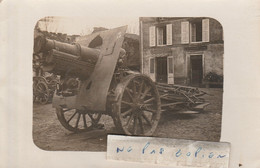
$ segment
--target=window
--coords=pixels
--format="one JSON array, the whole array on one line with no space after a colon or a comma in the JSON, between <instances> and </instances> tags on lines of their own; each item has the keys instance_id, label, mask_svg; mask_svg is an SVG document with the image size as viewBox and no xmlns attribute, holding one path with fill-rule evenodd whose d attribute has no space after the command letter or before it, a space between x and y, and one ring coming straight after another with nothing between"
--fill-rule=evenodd
<instances>
[{"instance_id":1,"label":"window","mask_svg":"<svg viewBox=\"0 0 260 168\"><path fill-rule=\"evenodd\" d=\"M155 61L155 59L154 58L150 58L150 73L154 73Z\"/></svg>"},{"instance_id":2,"label":"window","mask_svg":"<svg viewBox=\"0 0 260 168\"><path fill-rule=\"evenodd\" d=\"M166 25L159 27L157 27L157 44L158 46L162 45L166 45Z\"/></svg>"},{"instance_id":3,"label":"window","mask_svg":"<svg viewBox=\"0 0 260 168\"><path fill-rule=\"evenodd\" d=\"M202 40L202 20L198 21L190 23L191 33L191 42L201 42Z\"/></svg>"},{"instance_id":4,"label":"window","mask_svg":"<svg viewBox=\"0 0 260 168\"><path fill-rule=\"evenodd\" d=\"M153 26L149 27L149 45L150 47L155 46L157 42L157 46L170 45L172 45L172 24L165 24L167 25L157 26L158 27Z\"/></svg>"},{"instance_id":5,"label":"window","mask_svg":"<svg viewBox=\"0 0 260 168\"><path fill-rule=\"evenodd\" d=\"M209 42L209 19L201 19L197 20L193 20L189 22L188 21L184 22L181 23L181 42L182 44L186 44L190 42Z\"/></svg>"}]
</instances>

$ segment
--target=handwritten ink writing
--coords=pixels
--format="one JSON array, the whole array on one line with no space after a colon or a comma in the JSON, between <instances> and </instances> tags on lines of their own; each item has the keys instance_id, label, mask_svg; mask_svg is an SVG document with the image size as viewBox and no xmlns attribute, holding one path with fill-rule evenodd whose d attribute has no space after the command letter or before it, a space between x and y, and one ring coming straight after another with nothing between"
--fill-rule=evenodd
<instances>
[{"instance_id":1,"label":"handwritten ink writing","mask_svg":"<svg viewBox=\"0 0 260 168\"><path fill-rule=\"evenodd\" d=\"M117 153L125 151L124 150L124 146L121 150L118 146L116 152L117 150Z\"/></svg>"},{"instance_id":2,"label":"handwritten ink writing","mask_svg":"<svg viewBox=\"0 0 260 168\"><path fill-rule=\"evenodd\" d=\"M150 144L150 142L147 142L142 151L143 155L146 149Z\"/></svg>"},{"instance_id":3,"label":"handwritten ink writing","mask_svg":"<svg viewBox=\"0 0 260 168\"><path fill-rule=\"evenodd\" d=\"M199 152L200 152L202 148L200 146L195 153L195 159L197 157Z\"/></svg>"},{"instance_id":4,"label":"handwritten ink writing","mask_svg":"<svg viewBox=\"0 0 260 168\"><path fill-rule=\"evenodd\" d=\"M218 158L223 158L227 155L218 155L217 159Z\"/></svg>"},{"instance_id":5,"label":"handwritten ink writing","mask_svg":"<svg viewBox=\"0 0 260 168\"><path fill-rule=\"evenodd\" d=\"M209 156L207 157L212 158L214 156L213 152L210 152Z\"/></svg>"},{"instance_id":6,"label":"handwritten ink writing","mask_svg":"<svg viewBox=\"0 0 260 168\"><path fill-rule=\"evenodd\" d=\"M175 157L179 158L179 157L183 156L190 157L194 156L195 158L199 157L204 158L217 158L219 159L224 158L227 156L225 155L217 154L213 152L205 153L204 149L202 147L198 147L195 151L187 151L183 149L179 149L175 151L172 151L175 153ZM144 154L158 154L162 155L165 154L165 148L161 147L157 149L153 149L150 145L152 144L149 142L148 142L143 146L145 147L141 148L141 153ZM120 153L127 152L129 153L133 151L134 149L134 147L130 146L126 147L125 146L121 147L117 147L116 152L116 153ZM200 155L198 154L201 153ZM148 149L149 148L151 149ZM166 149L167 151L167 148ZM125 149L127 150L124 150ZM182 155L183 154L185 155Z\"/></svg>"},{"instance_id":7,"label":"handwritten ink writing","mask_svg":"<svg viewBox=\"0 0 260 168\"><path fill-rule=\"evenodd\" d=\"M132 151L132 147L130 146L127 150L127 152L131 152Z\"/></svg>"},{"instance_id":8,"label":"handwritten ink writing","mask_svg":"<svg viewBox=\"0 0 260 168\"><path fill-rule=\"evenodd\" d=\"M181 154L181 149L179 149L176 153L176 157L177 157L181 156L182 152Z\"/></svg>"},{"instance_id":9,"label":"handwritten ink writing","mask_svg":"<svg viewBox=\"0 0 260 168\"><path fill-rule=\"evenodd\" d=\"M151 154L155 154L155 150L153 150L149 153Z\"/></svg>"},{"instance_id":10,"label":"handwritten ink writing","mask_svg":"<svg viewBox=\"0 0 260 168\"><path fill-rule=\"evenodd\" d=\"M164 148L160 148L160 152L158 153L162 154L164 152Z\"/></svg>"}]
</instances>

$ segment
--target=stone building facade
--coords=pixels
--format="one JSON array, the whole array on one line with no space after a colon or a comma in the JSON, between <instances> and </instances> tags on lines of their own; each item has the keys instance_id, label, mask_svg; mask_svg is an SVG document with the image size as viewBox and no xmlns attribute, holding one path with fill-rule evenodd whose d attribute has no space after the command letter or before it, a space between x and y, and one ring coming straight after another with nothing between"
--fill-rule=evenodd
<instances>
[{"instance_id":1,"label":"stone building facade","mask_svg":"<svg viewBox=\"0 0 260 168\"><path fill-rule=\"evenodd\" d=\"M140 39L141 61L141 67L142 73L146 74L151 77L154 81L171 84L175 84L197 86L202 86L205 84L212 74L223 79L223 58L224 50L223 29L220 23L214 19L210 18L192 18L144 17L139 18L140 28ZM222 84L223 80L215 79L207 82L214 82Z\"/></svg>"}]
</instances>

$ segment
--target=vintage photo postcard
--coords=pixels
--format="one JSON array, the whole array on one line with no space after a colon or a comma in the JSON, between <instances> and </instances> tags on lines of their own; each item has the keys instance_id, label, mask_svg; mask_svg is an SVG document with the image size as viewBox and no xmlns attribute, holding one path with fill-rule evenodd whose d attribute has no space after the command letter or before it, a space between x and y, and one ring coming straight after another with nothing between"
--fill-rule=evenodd
<instances>
[{"instance_id":1,"label":"vintage photo postcard","mask_svg":"<svg viewBox=\"0 0 260 168\"><path fill-rule=\"evenodd\" d=\"M107 27L98 23L91 25L79 19L82 29L72 24L78 18L68 19L70 18L48 16L41 19L37 22L34 31L33 68L33 142L41 149L53 151L53 150L70 151L78 150L83 151L106 151L107 134L115 134L144 136L211 141L219 141L221 133L222 106L223 94L223 68L224 48L223 29L221 24L213 18L205 17L139 17L132 23L118 27Z\"/></svg>"},{"instance_id":2,"label":"vintage photo postcard","mask_svg":"<svg viewBox=\"0 0 260 168\"><path fill-rule=\"evenodd\" d=\"M0 156L0 167L21 168L39 167L86 168L146 168L188 168L260 168L260 146L259 121L260 63L259 59L260 47L260 11L259 0L186 0L182 1L174 0L157 1L153 0L132 1L106 0L43 0L0 0L0 92Z\"/></svg>"}]
</instances>

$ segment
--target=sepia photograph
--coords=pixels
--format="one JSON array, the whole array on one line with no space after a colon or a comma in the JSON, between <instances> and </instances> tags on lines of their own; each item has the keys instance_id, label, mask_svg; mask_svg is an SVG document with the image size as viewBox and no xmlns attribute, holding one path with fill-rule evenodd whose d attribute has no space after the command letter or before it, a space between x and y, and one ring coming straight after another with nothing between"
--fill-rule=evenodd
<instances>
[{"instance_id":1,"label":"sepia photograph","mask_svg":"<svg viewBox=\"0 0 260 168\"><path fill-rule=\"evenodd\" d=\"M260 168L260 141L260 108L259 104L260 82L260 63L259 59L260 47L260 0L208 0L186 1L170 0L159 1L149 0L136 1L102 0L53 0L0 0L0 53L1 57L0 76L0 126L1 131L0 140L0 167L21 168L39 167L116 168L159 168L187 167L199 168L203 167L220 168Z\"/></svg>"},{"instance_id":2,"label":"sepia photograph","mask_svg":"<svg viewBox=\"0 0 260 168\"><path fill-rule=\"evenodd\" d=\"M32 88L33 92L33 143L42 150L53 151L107 151L107 134L142 136L219 142L221 134L223 94L224 74L223 70L224 48L224 37L222 24L215 19L208 17L139 17L127 19L116 19L70 18L66 17L46 16L37 22L34 29L33 63L33 84Z\"/></svg>"}]
</instances>

